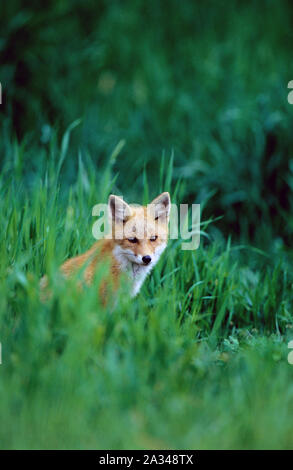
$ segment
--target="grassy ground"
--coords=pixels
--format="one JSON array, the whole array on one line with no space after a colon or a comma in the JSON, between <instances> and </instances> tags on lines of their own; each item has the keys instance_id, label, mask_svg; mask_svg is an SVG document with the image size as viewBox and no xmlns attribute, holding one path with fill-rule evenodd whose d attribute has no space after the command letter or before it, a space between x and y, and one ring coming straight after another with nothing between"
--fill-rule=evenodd
<instances>
[{"instance_id":1,"label":"grassy ground","mask_svg":"<svg viewBox=\"0 0 293 470\"><path fill-rule=\"evenodd\" d=\"M116 311L111 314L98 303L96 292L103 273L99 273L94 287L81 294L73 284L65 284L57 273L57 266L68 256L85 249L92 241L91 228L94 220L89 209L96 200L96 194L103 199L113 184L112 167L115 155L103 172L87 174L81 161L75 183L66 193L57 174L63 160L53 162L42 179L39 174L30 191L25 187L20 168L26 167L26 150L14 146L14 167L7 165L1 176L1 217L3 224L1 235L1 332L3 363L1 367L1 418L0 439L2 448L222 448L292 448L292 421L290 417L293 406L292 368L287 361L287 343L292 336L292 272L281 252L276 260L259 250L202 235L200 248L194 252L180 250L180 240L172 241L152 276L146 283L137 299L130 302L122 292ZM38 282L42 272L48 272L53 282L53 297L45 304L40 303ZM59 155L65 160L67 147L65 136ZM208 232L210 221L203 224L204 235ZM171 167L165 173L170 183ZM166 190L169 183L163 179L162 183ZM7 177L13 173L13 181Z\"/></svg>"},{"instance_id":2,"label":"grassy ground","mask_svg":"<svg viewBox=\"0 0 293 470\"><path fill-rule=\"evenodd\" d=\"M3 6L0 43L0 77L4 98L0 110L0 221L0 340L2 344L2 364L0 368L0 448L292 448L293 366L288 364L288 342L293 339L292 290L293 168L292 107L287 102L287 84L292 77L292 8L289 1L229 2L168 2L168 8L155 0L100 1L84 0L47 1L46 8L31 1L12 0ZM115 311L111 313L100 305L96 293L104 271L98 273L94 286L81 293L58 276L58 267L66 258L86 250L93 242L91 209L97 203L106 202L110 192L122 194L128 202L146 203L162 191L170 191L173 203L201 203L202 229L200 248L194 252L180 250L181 241L172 241L137 298L131 301L122 291ZM39 301L39 278L46 272L50 278L53 296L46 304Z\"/></svg>"}]
</instances>

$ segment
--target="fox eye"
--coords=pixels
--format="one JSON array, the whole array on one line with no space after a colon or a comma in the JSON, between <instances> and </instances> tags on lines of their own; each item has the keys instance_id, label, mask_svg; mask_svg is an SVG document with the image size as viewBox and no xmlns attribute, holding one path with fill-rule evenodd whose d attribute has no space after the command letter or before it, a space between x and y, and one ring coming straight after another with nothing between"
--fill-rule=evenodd
<instances>
[{"instance_id":1,"label":"fox eye","mask_svg":"<svg viewBox=\"0 0 293 470\"><path fill-rule=\"evenodd\" d=\"M151 237L150 236L150 241L156 241L158 237L156 235Z\"/></svg>"},{"instance_id":2,"label":"fox eye","mask_svg":"<svg viewBox=\"0 0 293 470\"><path fill-rule=\"evenodd\" d=\"M138 241L139 240L135 237L132 237L128 238L128 241L132 243L137 243Z\"/></svg>"}]
</instances>

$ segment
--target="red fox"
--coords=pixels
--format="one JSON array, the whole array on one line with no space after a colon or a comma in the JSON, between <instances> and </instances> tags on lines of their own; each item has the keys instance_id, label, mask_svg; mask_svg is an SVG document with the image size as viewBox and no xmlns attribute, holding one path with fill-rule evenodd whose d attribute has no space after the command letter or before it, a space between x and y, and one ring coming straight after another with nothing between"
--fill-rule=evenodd
<instances>
[{"instance_id":1,"label":"red fox","mask_svg":"<svg viewBox=\"0 0 293 470\"><path fill-rule=\"evenodd\" d=\"M112 232L112 238L106 237L98 241L85 253L67 260L60 268L65 277L70 277L84 266L84 279L87 284L91 284L99 264L107 260L110 265L110 279L105 279L102 284L101 294L103 302L107 296L108 285L115 290L119 288L121 276L124 272L130 283L130 295L133 297L137 295L146 277L158 261L167 244L168 236L168 226L171 203L169 193L165 192L156 198L147 206L128 205L122 198L111 194L108 201L108 210ZM41 283L42 287L46 287L48 280L44 277Z\"/></svg>"}]
</instances>

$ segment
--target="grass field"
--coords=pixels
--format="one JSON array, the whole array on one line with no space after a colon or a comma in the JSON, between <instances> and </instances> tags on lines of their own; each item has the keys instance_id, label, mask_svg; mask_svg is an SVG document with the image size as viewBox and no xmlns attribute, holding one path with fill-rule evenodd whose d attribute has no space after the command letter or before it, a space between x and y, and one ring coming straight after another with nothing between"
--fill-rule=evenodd
<instances>
[{"instance_id":1,"label":"grass field","mask_svg":"<svg viewBox=\"0 0 293 470\"><path fill-rule=\"evenodd\" d=\"M168 19L160 2L127 1L128 9L119 2L101 2L98 12L90 0L71 2L49 2L46 14L30 0L25 7L15 0L3 7L3 38L0 42L1 63L0 76L5 100L1 106L0 236L0 340L3 348L0 369L0 448L117 449L219 449L293 448L293 366L288 363L288 342L293 339L293 271L292 266L293 190L293 108L287 101L292 53L292 9L289 2L205 2L205 6L170 0ZM181 251L181 241L173 239L136 299L131 300L121 291L117 308L111 313L99 303L96 293L105 272L98 273L93 286L80 293L73 282L65 282L58 273L59 265L70 256L85 251L92 243L93 205L106 201L110 193L122 194L128 202L146 203L162 191L169 191L174 203L201 203L201 244L196 251ZM50 279L53 296L45 303L40 302L39 279L46 272Z\"/></svg>"}]
</instances>

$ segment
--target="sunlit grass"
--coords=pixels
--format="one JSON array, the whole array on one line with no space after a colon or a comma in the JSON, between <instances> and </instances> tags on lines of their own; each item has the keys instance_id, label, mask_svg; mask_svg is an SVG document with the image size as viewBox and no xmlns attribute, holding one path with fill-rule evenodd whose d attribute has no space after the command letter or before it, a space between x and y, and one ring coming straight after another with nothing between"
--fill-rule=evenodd
<instances>
[{"instance_id":1,"label":"sunlit grass","mask_svg":"<svg viewBox=\"0 0 293 470\"><path fill-rule=\"evenodd\" d=\"M266 1L196 2L168 0L168 15L165 2L129 0L122 2L65 1L50 0L44 9L42 2L11 0L1 4L0 71L3 99L0 109L0 316L2 355L0 370L0 448L292 448L293 368L287 361L288 342L293 339L292 293L293 167L293 106L288 103L288 83L292 78L292 17L289 2ZM169 191L173 203L201 204L201 244L196 251L181 251L181 240L173 240L134 301L122 288L115 309L101 306L97 293L105 268L98 272L92 287L77 291L75 282L64 282L58 269L64 260L89 248L93 242L93 205L106 202L110 192L123 196L127 202L146 203L163 191ZM52 294L46 302L40 301L39 279L47 273Z\"/></svg>"},{"instance_id":2,"label":"sunlit grass","mask_svg":"<svg viewBox=\"0 0 293 470\"><path fill-rule=\"evenodd\" d=\"M2 354L1 377L1 419L0 436L1 448L292 448L292 421L290 417L293 406L292 368L287 361L287 343L292 337L292 274L282 251L275 260L267 253L249 246L240 246L209 232L215 222L206 219L202 211L202 236L199 250L182 252L180 239L172 241L137 298L131 301L125 292L121 292L116 309L112 312L101 306L97 293L103 271L98 275L93 286L80 292L74 282L64 282L57 268L67 257L85 250L93 241L91 207L98 202L105 202L110 191L115 193L119 179L113 172L113 164L122 148L120 143L103 169L96 171L88 154L86 166L80 158L72 185L62 185L62 170L69 148L69 135L64 137L61 146L53 149L57 159L35 173L27 184L25 178L27 149L14 144L1 177L1 233L0 298ZM144 178L144 200L167 188L179 203L185 189L174 178L171 165L162 162L161 187L150 189L146 171ZM46 272L51 281L52 297L45 303L40 301L39 279Z\"/></svg>"}]
</instances>

